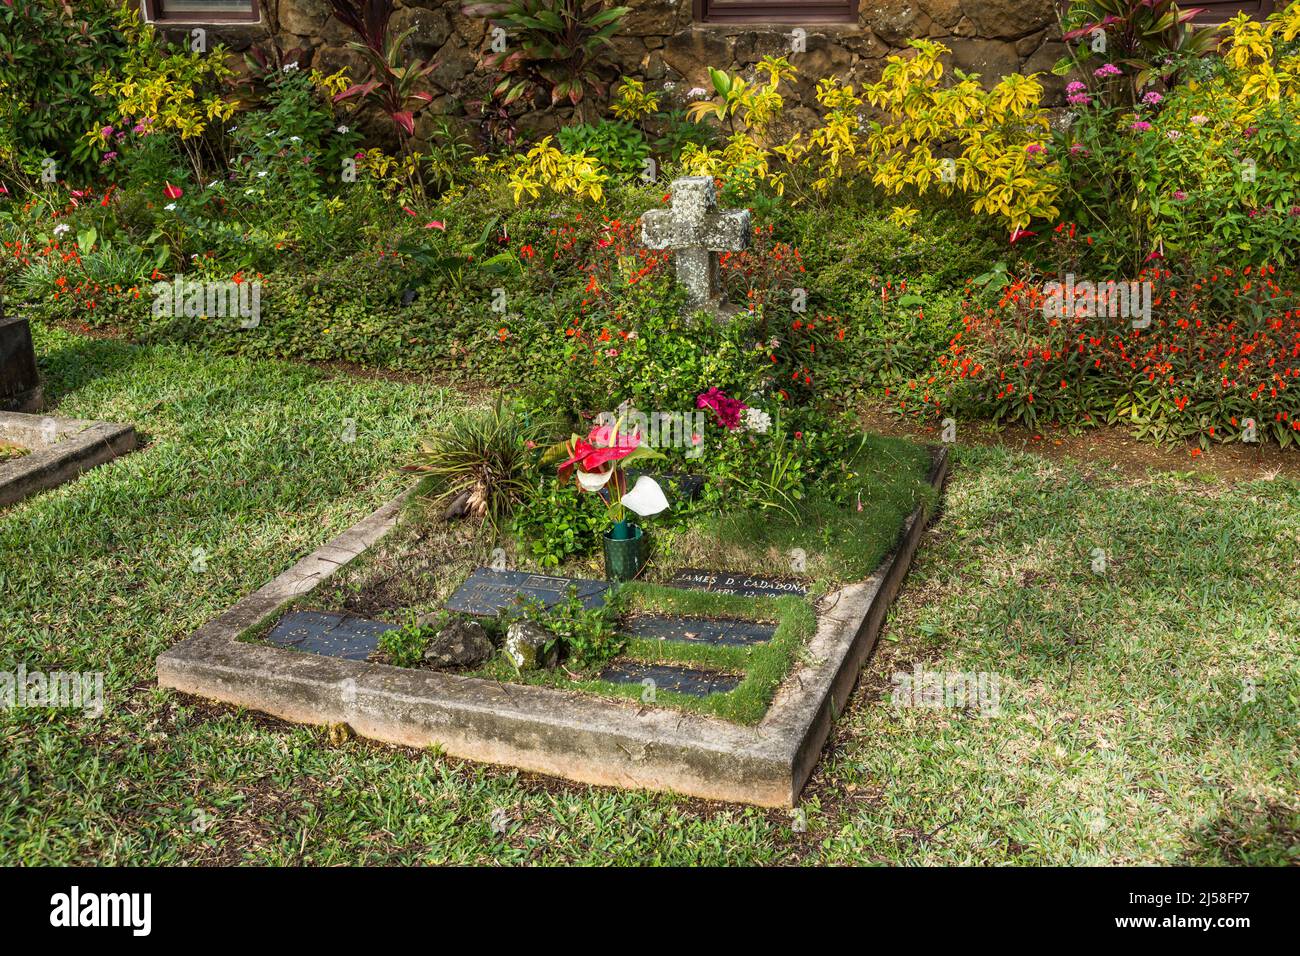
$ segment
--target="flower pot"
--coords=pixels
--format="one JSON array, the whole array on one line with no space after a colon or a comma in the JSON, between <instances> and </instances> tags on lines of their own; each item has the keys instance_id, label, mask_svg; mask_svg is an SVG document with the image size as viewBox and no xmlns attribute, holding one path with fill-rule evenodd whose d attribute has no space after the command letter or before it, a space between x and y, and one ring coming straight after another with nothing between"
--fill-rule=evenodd
<instances>
[{"instance_id":1,"label":"flower pot","mask_svg":"<svg viewBox=\"0 0 1300 956\"><path fill-rule=\"evenodd\" d=\"M614 581L625 581L634 579L643 567L645 559L645 537L641 528L634 524L626 523L627 537L615 537L616 529L605 532L603 539L606 577Z\"/></svg>"}]
</instances>

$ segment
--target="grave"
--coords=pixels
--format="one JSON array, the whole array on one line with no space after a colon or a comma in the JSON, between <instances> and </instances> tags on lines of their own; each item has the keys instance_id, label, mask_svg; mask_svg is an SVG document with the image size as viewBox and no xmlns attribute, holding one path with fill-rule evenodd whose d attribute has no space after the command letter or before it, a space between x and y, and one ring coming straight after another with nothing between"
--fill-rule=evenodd
<instances>
[{"instance_id":1,"label":"grave","mask_svg":"<svg viewBox=\"0 0 1300 956\"><path fill-rule=\"evenodd\" d=\"M751 597L777 597L791 595L805 598L810 591L807 586L795 580L736 572L695 569L677 570L668 582L669 586L727 594L734 594Z\"/></svg>"},{"instance_id":2,"label":"grave","mask_svg":"<svg viewBox=\"0 0 1300 956\"><path fill-rule=\"evenodd\" d=\"M40 491L55 487L73 479L87 470L134 450L136 446L135 430L129 425L0 411L0 441L27 451L15 457L0 457L0 507L10 505Z\"/></svg>"},{"instance_id":3,"label":"grave","mask_svg":"<svg viewBox=\"0 0 1300 956\"><path fill-rule=\"evenodd\" d=\"M293 611L286 615L271 629L266 638L267 642L275 646L354 661L366 661L378 648L380 635L387 631L396 629L396 625L338 613L315 611Z\"/></svg>"},{"instance_id":4,"label":"grave","mask_svg":"<svg viewBox=\"0 0 1300 956\"><path fill-rule=\"evenodd\" d=\"M3 299L0 295L0 411L8 411L32 413L39 411L43 403L42 390L39 381L31 332L27 319L16 316L5 316L3 306Z\"/></svg>"},{"instance_id":5,"label":"grave","mask_svg":"<svg viewBox=\"0 0 1300 956\"><path fill-rule=\"evenodd\" d=\"M671 691L695 697L704 697L732 690L742 682L742 676L673 664L649 664L628 660L616 660L599 674L599 678L617 684L633 684L646 686L646 681L653 681L654 690Z\"/></svg>"},{"instance_id":6,"label":"grave","mask_svg":"<svg viewBox=\"0 0 1300 956\"><path fill-rule=\"evenodd\" d=\"M295 651L246 639L371 549L397 525L405 496L400 496L238 602L156 659L159 685L314 726L346 724L359 736L409 747L436 746L451 756L513 767L594 785L643 788L775 807L795 805L838 715L842 712L911 563L933 507L922 501L902 524L896 547L868 577L843 585L817 601L815 627L761 717L751 724L636 700L616 699L568 688L501 681ZM477 570L456 602L488 614L514 599L526 581L540 599L559 600L570 581L563 577ZM654 679L656 689L720 693L733 688L732 675L717 670L687 675L647 657L646 661L619 660L606 671L609 678L637 684ZM757 596L807 594L805 584L758 575L684 569L676 577L679 585ZM695 624L678 621L640 624L645 629L690 640ZM928 481L940 492L947 474L947 448L936 448ZM602 581L579 581L593 606L608 586Z\"/></svg>"},{"instance_id":7,"label":"grave","mask_svg":"<svg viewBox=\"0 0 1300 956\"><path fill-rule=\"evenodd\" d=\"M701 644L744 647L767 642L775 635L776 624L736 619L721 619L685 616L671 616L642 614L629 621L627 633L638 639Z\"/></svg>"},{"instance_id":8,"label":"grave","mask_svg":"<svg viewBox=\"0 0 1300 956\"><path fill-rule=\"evenodd\" d=\"M470 576L451 596L445 605L447 610L479 616L494 616L504 609L517 606L520 597L540 602L548 609L568 598L568 588L573 585L585 608L591 609L602 604L610 582L587 579L572 579L563 577L478 567Z\"/></svg>"},{"instance_id":9,"label":"grave","mask_svg":"<svg viewBox=\"0 0 1300 956\"><path fill-rule=\"evenodd\" d=\"M748 247L751 229L749 210L718 211L714 180L710 177L682 177L671 183L671 208L650 210L642 215L642 242L649 249L668 249L673 252L676 276L687 292L687 308L692 312L704 309L712 311L720 319L728 312L723 303L718 260L718 253L741 251Z\"/></svg>"}]
</instances>

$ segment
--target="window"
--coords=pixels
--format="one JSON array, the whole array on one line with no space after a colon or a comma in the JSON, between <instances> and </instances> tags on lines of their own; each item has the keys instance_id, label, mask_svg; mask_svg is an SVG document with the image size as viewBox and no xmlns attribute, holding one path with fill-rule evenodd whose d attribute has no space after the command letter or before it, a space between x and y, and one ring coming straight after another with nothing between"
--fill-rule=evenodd
<instances>
[{"instance_id":1,"label":"window","mask_svg":"<svg viewBox=\"0 0 1300 956\"><path fill-rule=\"evenodd\" d=\"M213 23L259 21L258 0L144 0L146 18L152 22Z\"/></svg>"},{"instance_id":2,"label":"window","mask_svg":"<svg viewBox=\"0 0 1300 956\"><path fill-rule=\"evenodd\" d=\"M694 0L694 17L697 22L714 23L778 23L789 24L838 22L843 23L857 23L859 0Z\"/></svg>"},{"instance_id":3,"label":"window","mask_svg":"<svg viewBox=\"0 0 1300 956\"><path fill-rule=\"evenodd\" d=\"M1274 10L1274 0L1207 0L1207 2L1189 2L1188 6L1203 10L1195 18L1193 22L1199 24L1212 24L1225 23L1241 11L1254 19L1263 20Z\"/></svg>"}]
</instances>

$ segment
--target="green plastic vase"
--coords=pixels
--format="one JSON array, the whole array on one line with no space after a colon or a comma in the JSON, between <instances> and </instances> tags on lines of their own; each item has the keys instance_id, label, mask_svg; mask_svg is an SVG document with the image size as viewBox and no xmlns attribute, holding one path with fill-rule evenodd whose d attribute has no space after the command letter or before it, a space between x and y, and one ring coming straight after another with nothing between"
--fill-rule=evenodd
<instances>
[{"instance_id":1,"label":"green plastic vase","mask_svg":"<svg viewBox=\"0 0 1300 956\"><path fill-rule=\"evenodd\" d=\"M616 523L609 531L605 532L603 539L606 576L608 580L619 581L632 580L638 575L644 563L645 537L642 530L638 525L625 521Z\"/></svg>"}]
</instances>

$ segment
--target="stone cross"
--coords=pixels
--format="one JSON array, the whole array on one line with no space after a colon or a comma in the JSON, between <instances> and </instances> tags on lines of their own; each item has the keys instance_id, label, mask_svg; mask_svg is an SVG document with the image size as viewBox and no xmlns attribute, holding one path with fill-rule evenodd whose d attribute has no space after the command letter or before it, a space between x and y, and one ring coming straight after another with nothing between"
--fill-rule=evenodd
<instances>
[{"instance_id":1,"label":"stone cross","mask_svg":"<svg viewBox=\"0 0 1300 956\"><path fill-rule=\"evenodd\" d=\"M749 210L718 211L714 183L712 177L686 177L674 180L671 186L671 208L646 211L642 219L642 241L648 249L673 249L677 279L687 288L690 310L709 309L721 315L722 296L718 270L718 252L741 251L747 248L751 232Z\"/></svg>"}]
</instances>

